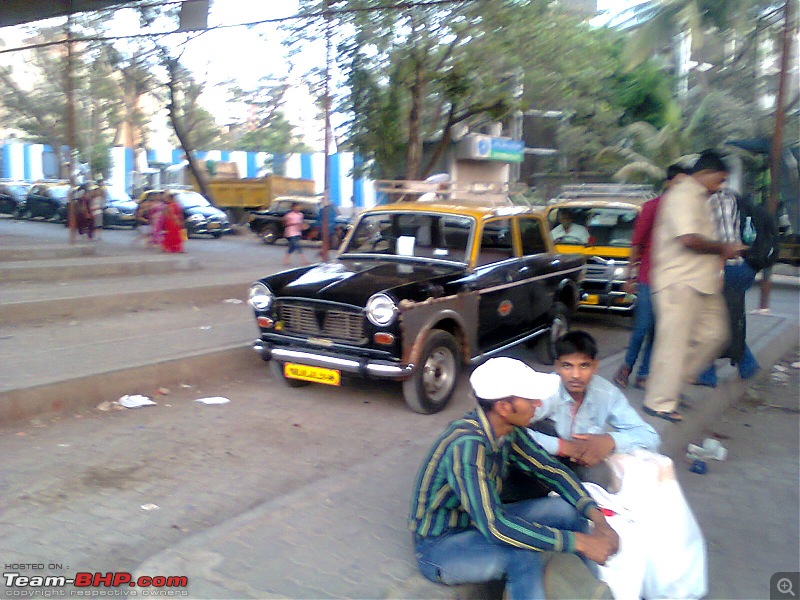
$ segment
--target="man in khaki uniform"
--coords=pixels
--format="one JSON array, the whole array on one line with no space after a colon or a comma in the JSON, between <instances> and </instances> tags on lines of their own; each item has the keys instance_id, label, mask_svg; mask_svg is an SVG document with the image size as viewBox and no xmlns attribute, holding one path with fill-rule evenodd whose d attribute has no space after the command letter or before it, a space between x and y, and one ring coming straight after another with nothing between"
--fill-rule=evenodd
<instances>
[{"instance_id":1,"label":"man in khaki uniform","mask_svg":"<svg viewBox=\"0 0 800 600\"><path fill-rule=\"evenodd\" d=\"M688 177L684 177L669 190L662 199L653 235L651 279L656 319L656 331L652 366L644 401L644 413L673 422L683 421L682 415L676 410L683 385L692 379L720 353L729 337L727 311L722 293L722 271L725 260L739 256L745 247L738 243L719 242L716 220L708 203L708 196L722 187L727 176L727 167L718 153L708 150L701 154Z\"/></svg>"}]
</instances>

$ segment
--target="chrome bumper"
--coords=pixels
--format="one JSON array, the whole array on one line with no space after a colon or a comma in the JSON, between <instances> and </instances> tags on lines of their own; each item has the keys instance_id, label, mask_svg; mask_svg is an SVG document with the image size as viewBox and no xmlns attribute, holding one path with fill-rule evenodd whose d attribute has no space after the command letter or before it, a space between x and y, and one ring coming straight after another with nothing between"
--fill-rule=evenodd
<instances>
[{"instance_id":1,"label":"chrome bumper","mask_svg":"<svg viewBox=\"0 0 800 600\"><path fill-rule=\"evenodd\" d=\"M283 362L294 362L308 366L334 369L364 377L399 380L409 377L414 372L414 365L406 365L380 361L360 360L330 356L313 352L276 347L271 347L261 340L255 340L253 348L265 362L273 359Z\"/></svg>"}]
</instances>

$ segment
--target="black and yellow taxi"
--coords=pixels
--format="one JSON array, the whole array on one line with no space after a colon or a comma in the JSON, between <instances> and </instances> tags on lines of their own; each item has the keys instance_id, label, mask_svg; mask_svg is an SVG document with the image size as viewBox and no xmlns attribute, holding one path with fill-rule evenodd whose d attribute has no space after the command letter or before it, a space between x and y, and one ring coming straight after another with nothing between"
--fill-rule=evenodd
<instances>
[{"instance_id":1,"label":"black and yellow taxi","mask_svg":"<svg viewBox=\"0 0 800 600\"><path fill-rule=\"evenodd\" d=\"M431 201L396 200L422 182L378 182L379 194L387 194L389 202L361 212L342 244L338 257L330 262L285 271L256 281L248 294L260 333L253 347L291 387L315 383L339 385L346 376L401 381L407 406L420 413L436 413L450 401L460 370L519 343L539 343L544 360L553 360L553 341L568 330L570 316L576 308L585 257L556 254L543 211L511 204L504 193L470 193L468 186Z\"/></svg>"},{"instance_id":2,"label":"black and yellow taxi","mask_svg":"<svg viewBox=\"0 0 800 600\"><path fill-rule=\"evenodd\" d=\"M640 185L597 184L566 185L547 208L547 219L556 249L559 253L584 255L587 261L585 276L582 282L579 304L581 309L627 314L632 313L636 298L622 289L627 274L635 222L644 203L656 196L651 186Z\"/></svg>"}]
</instances>

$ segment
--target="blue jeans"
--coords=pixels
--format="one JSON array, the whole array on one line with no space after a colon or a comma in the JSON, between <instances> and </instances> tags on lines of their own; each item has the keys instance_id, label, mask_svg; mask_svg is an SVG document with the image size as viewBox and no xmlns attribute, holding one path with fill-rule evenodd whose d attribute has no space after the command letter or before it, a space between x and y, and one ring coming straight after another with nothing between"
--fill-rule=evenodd
<instances>
[{"instance_id":1,"label":"blue jeans","mask_svg":"<svg viewBox=\"0 0 800 600\"><path fill-rule=\"evenodd\" d=\"M416 539L416 556L421 573L431 581L451 585L505 580L508 600L544 598L542 553L516 547L489 539L474 527L440 536ZM588 533L588 521L581 517L574 508L560 497L547 497L539 499L523 501L504 505L505 512L531 522L548 525L558 529ZM584 559L592 572L596 574L596 565Z\"/></svg>"},{"instance_id":2,"label":"blue jeans","mask_svg":"<svg viewBox=\"0 0 800 600\"><path fill-rule=\"evenodd\" d=\"M633 327L624 361L628 368L632 370L641 351L641 360L638 370L637 378L646 378L649 373L652 347L655 331L655 319L650 288L648 284L637 283L636 294L637 299L635 309Z\"/></svg>"},{"instance_id":3,"label":"blue jeans","mask_svg":"<svg viewBox=\"0 0 800 600\"><path fill-rule=\"evenodd\" d=\"M752 286L757 273L745 262L737 265L726 265L724 271L724 285L726 289L726 299L732 322L732 342L738 338L743 344L743 351L739 360L731 362L737 364L739 374L744 380L752 377L760 367L757 360L749 348L745 340L746 333L744 312L745 312L744 300L746 291ZM713 387L717 385L717 377L714 362L696 378L699 384Z\"/></svg>"}]
</instances>

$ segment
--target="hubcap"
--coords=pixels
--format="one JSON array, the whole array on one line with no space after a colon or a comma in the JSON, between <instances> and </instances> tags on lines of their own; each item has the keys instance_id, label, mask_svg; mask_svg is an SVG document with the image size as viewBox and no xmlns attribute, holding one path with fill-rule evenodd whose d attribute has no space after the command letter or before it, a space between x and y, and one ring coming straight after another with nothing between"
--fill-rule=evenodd
<instances>
[{"instance_id":1,"label":"hubcap","mask_svg":"<svg viewBox=\"0 0 800 600\"><path fill-rule=\"evenodd\" d=\"M455 369L455 358L450 350L442 347L434 350L429 356L424 365L422 376L422 382L425 393L434 402L442 400L446 397L453 385Z\"/></svg>"}]
</instances>

